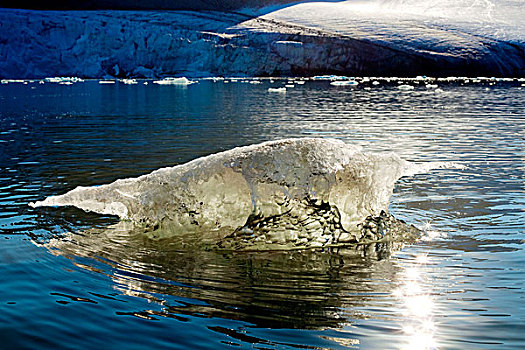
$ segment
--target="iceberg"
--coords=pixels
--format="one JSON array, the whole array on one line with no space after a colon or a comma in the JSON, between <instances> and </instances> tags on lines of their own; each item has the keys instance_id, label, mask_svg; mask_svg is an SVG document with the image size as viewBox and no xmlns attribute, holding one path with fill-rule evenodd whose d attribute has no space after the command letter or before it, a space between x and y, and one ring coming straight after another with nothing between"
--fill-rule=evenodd
<instances>
[{"instance_id":1,"label":"iceberg","mask_svg":"<svg viewBox=\"0 0 525 350\"><path fill-rule=\"evenodd\" d=\"M29 205L33 207L50 206L74 206L87 211L118 216L155 239L170 238L191 234L216 243L219 247L235 249L293 249L382 240L387 232L396 232L401 236L415 230L408 225L403 225L387 213L389 201L396 181L400 178L451 164L435 163L416 164L404 160L394 153L376 154L365 152L360 148L334 139L300 138L275 141L242 147L196 159L188 163L160 169L136 178L121 179L106 185L91 187L78 187L64 194L50 197Z\"/></svg>"}]
</instances>

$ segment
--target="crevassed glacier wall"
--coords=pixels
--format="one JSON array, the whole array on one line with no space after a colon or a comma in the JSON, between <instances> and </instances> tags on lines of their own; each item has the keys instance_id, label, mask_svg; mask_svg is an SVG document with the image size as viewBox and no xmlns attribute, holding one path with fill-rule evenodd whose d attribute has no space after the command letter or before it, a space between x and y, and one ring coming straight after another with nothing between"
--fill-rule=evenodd
<instances>
[{"instance_id":1,"label":"crevassed glacier wall","mask_svg":"<svg viewBox=\"0 0 525 350\"><path fill-rule=\"evenodd\" d=\"M525 45L518 41L509 41L462 33L453 33L450 29L414 30L409 35L401 32L381 36L372 23L365 32L359 26L349 31L339 32L328 26L314 26L305 21L311 14L306 12L289 20L270 14L256 16L237 13L181 11L44 11L0 9L0 78L41 78L51 76L76 76L86 78L118 77L205 76L249 76L337 74L351 75L412 76L418 75L523 76L525 72ZM322 6L316 3L307 6Z\"/></svg>"}]
</instances>

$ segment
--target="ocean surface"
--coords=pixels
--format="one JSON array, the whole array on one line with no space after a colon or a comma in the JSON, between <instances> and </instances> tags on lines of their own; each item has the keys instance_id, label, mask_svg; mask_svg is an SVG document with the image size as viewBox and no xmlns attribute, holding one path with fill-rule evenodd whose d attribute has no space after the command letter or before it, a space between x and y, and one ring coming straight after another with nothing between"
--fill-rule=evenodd
<instances>
[{"instance_id":1,"label":"ocean surface","mask_svg":"<svg viewBox=\"0 0 525 350\"><path fill-rule=\"evenodd\" d=\"M382 349L525 349L525 90L524 81L456 80L431 82L439 86L427 88L422 81L402 82L416 87L406 91L398 89L399 82L372 79L353 86L332 86L328 81L308 81L280 93L267 92L269 87L282 87L286 80L263 80L260 84L204 80L189 86L105 84L89 81L67 85L33 82L0 84L0 349ZM285 137L333 137L373 152L395 152L408 161L456 161L463 169L441 169L399 180L391 200L390 213L424 230L421 241L386 251L373 245L364 249L331 249L289 252L234 253L172 248L169 242L154 242L142 236L105 234L104 228L118 220L71 208L30 208L28 203L81 186L97 185L143 174L234 147Z\"/></svg>"}]
</instances>

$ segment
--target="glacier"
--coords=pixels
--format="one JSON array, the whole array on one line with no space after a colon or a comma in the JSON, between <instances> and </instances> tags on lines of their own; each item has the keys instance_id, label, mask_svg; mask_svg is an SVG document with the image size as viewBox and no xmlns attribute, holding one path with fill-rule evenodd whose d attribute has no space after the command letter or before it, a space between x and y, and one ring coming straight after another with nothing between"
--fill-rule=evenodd
<instances>
[{"instance_id":1,"label":"glacier","mask_svg":"<svg viewBox=\"0 0 525 350\"><path fill-rule=\"evenodd\" d=\"M78 187L64 194L50 197L29 205L33 207L52 206L74 206L87 211L118 216L151 239L171 239L191 235L226 249L242 250L253 249L293 249L363 243L414 236L418 231L413 227L393 218L387 211L395 183L400 177L412 175L435 168L451 166L444 163L412 163L404 160L394 153L369 154L360 148L334 139L300 138L274 141L242 147L196 159L188 163L161 169L137 178L121 179L109 184L92 187Z\"/></svg>"},{"instance_id":2,"label":"glacier","mask_svg":"<svg viewBox=\"0 0 525 350\"><path fill-rule=\"evenodd\" d=\"M525 76L525 8L520 0L463 0L459 1L441 0L370 0L366 1L311 2L260 8L250 8L227 12L215 11L129 11L107 10L85 11L55 11L0 9L0 78L43 78L51 76L75 76L83 78L159 78L171 76L201 77L210 76L310 76L326 74L353 76Z\"/></svg>"}]
</instances>

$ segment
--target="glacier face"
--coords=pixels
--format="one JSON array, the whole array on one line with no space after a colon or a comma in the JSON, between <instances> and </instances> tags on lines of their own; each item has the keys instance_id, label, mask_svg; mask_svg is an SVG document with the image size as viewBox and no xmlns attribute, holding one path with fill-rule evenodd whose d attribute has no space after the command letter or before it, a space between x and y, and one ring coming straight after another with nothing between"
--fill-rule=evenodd
<instances>
[{"instance_id":1,"label":"glacier face","mask_svg":"<svg viewBox=\"0 0 525 350\"><path fill-rule=\"evenodd\" d=\"M191 234L225 248L240 249L282 249L323 246L341 243L381 240L387 231L397 231L398 237L414 230L407 225L403 226L386 213L395 183L400 177L427 170L440 164L417 165L403 160L393 153L371 154L338 140L328 139L303 138L275 141L238 148L204 157L175 167L163 168L137 178L122 179L106 185L91 187L79 187L62 195L49 197L42 201L30 204L34 207L45 206L73 206L98 213L116 215L129 222L152 238L176 237Z\"/></svg>"},{"instance_id":2,"label":"glacier face","mask_svg":"<svg viewBox=\"0 0 525 350\"><path fill-rule=\"evenodd\" d=\"M153 78L167 76L252 76L325 74L401 76L420 75L523 76L525 72L525 50L522 6L511 0L501 0L492 7L476 7L467 0L459 1L454 8L445 0L429 5L429 1L370 1L317 2L239 12L153 11L41 11L0 9L0 78L41 78L49 76L77 76L85 78L99 78L107 76ZM456 15L466 8L464 15Z\"/></svg>"}]
</instances>

